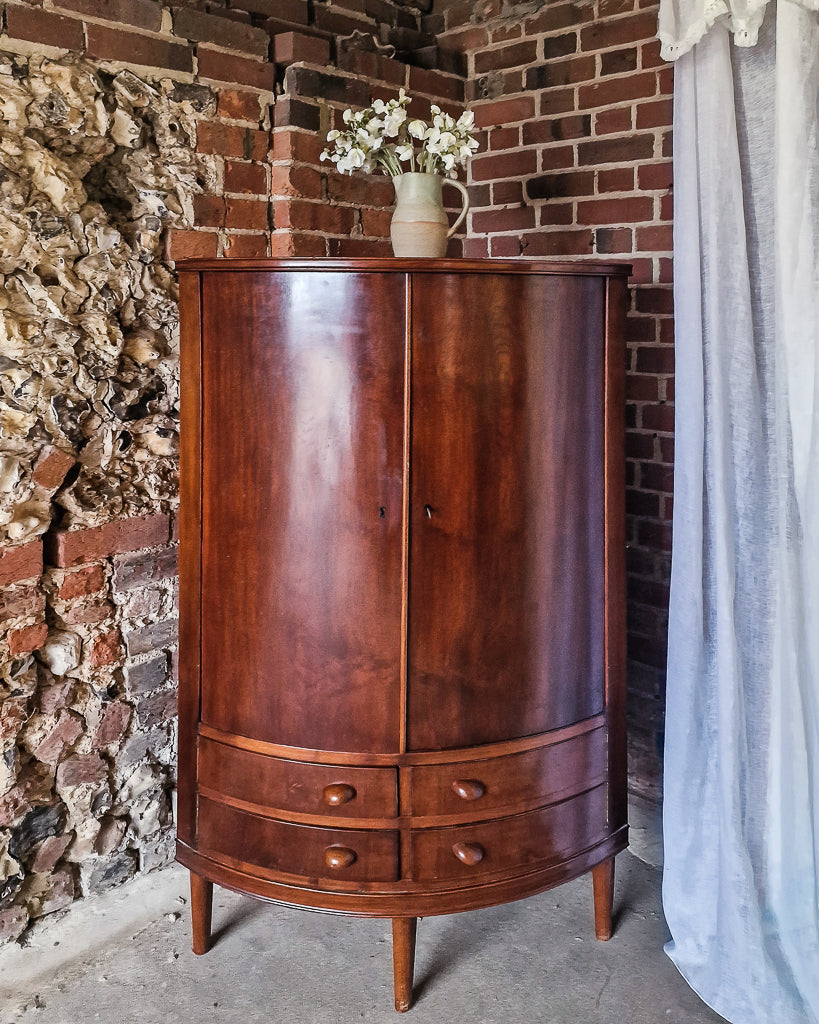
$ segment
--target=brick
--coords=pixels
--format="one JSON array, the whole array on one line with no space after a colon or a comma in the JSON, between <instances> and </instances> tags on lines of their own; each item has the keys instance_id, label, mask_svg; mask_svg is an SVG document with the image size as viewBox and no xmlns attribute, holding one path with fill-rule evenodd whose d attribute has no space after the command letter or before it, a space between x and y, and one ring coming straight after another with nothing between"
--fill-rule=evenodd
<instances>
[{"instance_id":1,"label":"brick","mask_svg":"<svg viewBox=\"0 0 819 1024\"><path fill-rule=\"evenodd\" d=\"M322 193L322 173L311 167L291 165L274 165L271 170L271 179L270 192L272 196L287 197L319 198ZM362 180L358 178L348 180Z\"/></svg>"},{"instance_id":2,"label":"brick","mask_svg":"<svg viewBox=\"0 0 819 1024\"><path fill-rule=\"evenodd\" d=\"M532 121L523 125L523 145L533 145L588 137L591 133L591 116L587 114L573 114L569 116L546 118Z\"/></svg>"},{"instance_id":3,"label":"brick","mask_svg":"<svg viewBox=\"0 0 819 1024\"><path fill-rule=\"evenodd\" d=\"M330 44L328 39L298 32L287 32L272 36L273 58L277 64L286 66L296 62L303 62L321 65L327 65L330 61Z\"/></svg>"},{"instance_id":4,"label":"brick","mask_svg":"<svg viewBox=\"0 0 819 1024\"><path fill-rule=\"evenodd\" d=\"M574 206L573 202L559 203L552 201L540 207L540 217L539 221L542 226L564 226L573 224L574 220Z\"/></svg>"},{"instance_id":5,"label":"brick","mask_svg":"<svg viewBox=\"0 0 819 1024\"><path fill-rule=\"evenodd\" d=\"M105 633L96 635L91 643L90 662L93 668L116 664L120 659L121 651L121 636L118 629L114 629Z\"/></svg>"},{"instance_id":6,"label":"brick","mask_svg":"<svg viewBox=\"0 0 819 1024\"><path fill-rule=\"evenodd\" d=\"M633 231L628 228L599 228L595 231L596 249L599 254L631 253L633 244Z\"/></svg>"},{"instance_id":7,"label":"brick","mask_svg":"<svg viewBox=\"0 0 819 1024\"><path fill-rule=\"evenodd\" d=\"M531 150L523 150L511 153L473 158L471 165L472 177L474 181L482 181L508 177L522 176L534 173L537 168L537 157L535 152Z\"/></svg>"},{"instance_id":8,"label":"brick","mask_svg":"<svg viewBox=\"0 0 819 1024\"><path fill-rule=\"evenodd\" d=\"M226 240L225 245L225 253L232 258L265 258L268 254L268 240L266 234L230 234Z\"/></svg>"},{"instance_id":9,"label":"brick","mask_svg":"<svg viewBox=\"0 0 819 1024\"><path fill-rule=\"evenodd\" d=\"M225 213L225 198L220 196L210 196L196 195L194 199L194 222L197 227L224 227Z\"/></svg>"},{"instance_id":10,"label":"brick","mask_svg":"<svg viewBox=\"0 0 819 1024\"><path fill-rule=\"evenodd\" d=\"M537 57L537 44L533 41L528 41L477 53L474 58L474 70L477 75L496 70L531 64Z\"/></svg>"},{"instance_id":11,"label":"brick","mask_svg":"<svg viewBox=\"0 0 819 1024\"><path fill-rule=\"evenodd\" d=\"M492 183L491 188L492 203L496 205L522 204L524 199L523 192L523 183L519 181L500 181ZM474 186L469 189L471 206L477 207L490 205L488 194L485 202L478 202L472 199L473 193L484 189L488 192L489 186Z\"/></svg>"},{"instance_id":12,"label":"brick","mask_svg":"<svg viewBox=\"0 0 819 1024\"><path fill-rule=\"evenodd\" d=\"M285 95L278 97L273 110L275 128L286 127L295 127L317 132L321 129L321 115L318 105Z\"/></svg>"},{"instance_id":13,"label":"brick","mask_svg":"<svg viewBox=\"0 0 819 1024\"><path fill-rule=\"evenodd\" d=\"M616 192L630 192L634 190L634 180L635 174L633 166L598 171L597 176L597 193Z\"/></svg>"},{"instance_id":14,"label":"brick","mask_svg":"<svg viewBox=\"0 0 819 1024\"><path fill-rule=\"evenodd\" d=\"M482 128L494 125L502 125L506 126L517 121L527 121L534 116L534 98L527 96L521 96L510 99L495 100L489 103L476 104L473 108L476 128Z\"/></svg>"},{"instance_id":15,"label":"brick","mask_svg":"<svg viewBox=\"0 0 819 1024\"><path fill-rule=\"evenodd\" d=\"M194 231L172 230L170 235L169 248L169 258L174 261L192 258L205 258L216 257L218 252L218 237L214 231Z\"/></svg>"},{"instance_id":16,"label":"brick","mask_svg":"<svg viewBox=\"0 0 819 1024\"><path fill-rule=\"evenodd\" d=\"M595 75L594 57L589 56L545 64L538 67L528 69L525 76L525 85L528 90L536 91L561 87L591 80Z\"/></svg>"},{"instance_id":17,"label":"brick","mask_svg":"<svg viewBox=\"0 0 819 1024\"><path fill-rule=\"evenodd\" d=\"M97 785L107 779L107 767L98 753L90 753L72 757L62 762L57 769L56 780L56 786L58 791L81 785Z\"/></svg>"},{"instance_id":18,"label":"brick","mask_svg":"<svg viewBox=\"0 0 819 1024\"><path fill-rule=\"evenodd\" d=\"M66 625L87 624L92 624L104 621L113 615L114 607L106 598L99 598L89 599L68 606L59 613L59 617Z\"/></svg>"},{"instance_id":19,"label":"brick","mask_svg":"<svg viewBox=\"0 0 819 1024\"><path fill-rule=\"evenodd\" d=\"M125 631L125 637L129 657L132 658L176 644L178 636L178 619L167 619L156 622L151 622L145 626Z\"/></svg>"},{"instance_id":20,"label":"brick","mask_svg":"<svg viewBox=\"0 0 819 1024\"><path fill-rule=\"evenodd\" d=\"M582 50L599 50L652 39L656 36L657 22L656 11L640 14L632 14L622 18L599 20L580 30L580 45Z\"/></svg>"},{"instance_id":21,"label":"brick","mask_svg":"<svg viewBox=\"0 0 819 1024\"><path fill-rule=\"evenodd\" d=\"M673 100L669 98L653 102L640 104L636 107L636 125L638 129L669 126L673 123Z\"/></svg>"},{"instance_id":22,"label":"brick","mask_svg":"<svg viewBox=\"0 0 819 1024\"><path fill-rule=\"evenodd\" d=\"M538 232L522 235L522 255L529 256L587 255L593 252L593 235L591 231L585 229L574 231Z\"/></svg>"},{"instance_id":23,"label":"brick","mask_svg":"<svg viewBox=\"0 0 819 1024\"><path fill-rule=\"evenodd\" d=\"M171 42L160 38L123 31L119 28L111 28L101 25L89 23L86 27L87 36L86 51L87 56L103 60L121 61L126 63L185 72L193 72L193 61L190 47Z\"/></svg>"},{"instance_id":24,"label":"brick","mask_svg":"<svg viewBox=\"0 0 819 1024\"><path fill-rule=\"evenodd\" d=\"M285 128L273 130L272 135L271 160L276 161L295 161L320 165L320 155L325 147L326 143L324 138L313 133ZM276 181L277 167L272 170L273 180Z\"/></svg>"},{"instance_id":25,"label":"brick","mask_svg":"<svg viewBox=\"0 0 819 1024\"><path fill-rule=\"evenodd\" d=\"M365 236L372 237L388 238L390 233L390 225L392 217L392 210L379 210L366 208L362 208L360 212L363 231Z\"/></svg>"},{"instance_id":26,"label":"brick","mask_svg":"<svg viewBox=\"0 0 819 1024\"><path fill-rule=\"evenodd\" d=\"M332 203L312 202L300 200L289 200L275 203L275 220L277 228L285 227L305 231L319 231L331 234L350 234L356 222L357 212L353 207L343 207Z\"/></svg>"},{"instance_id":27,"label":"brick","mask_svg":"<svg viewBox=\"0 0 819 1024\"><path fill-rule=\"evenodd\" d=\"M80 51L84 46L83 25L81 20L54 14L33 6L6 4L6 34L13 39L20 39L69 50Z\"/></svg>"},{"instance_id":28,"label":"brick","mask_svg":"<svg viewBox=\"0 0 819 1024\"><path fill-rule=\"evenodd\" d=\"M580 143L578 147L578 160L581 165L615 163L621 164L627 162L652 158L654 150L654 136L647 134L641 134L623 138L608 138Z\"/></svg>"},{"instance_id":29,"label":"brick","mask_svg":"<svg viewBox=\"0 0 819 1024\"><path fill-rule=\"evenodd\" d=\"M673 251L673 228L669 225L665 226L642 227L637 230L636 249L641 252L656 251L669 252Z\"/></svg>"},{"instance_id":30,"label":"brick","mask_svg":"<svg viewBox=\"0 0 819 1024\"><path fill-rule=\"evenodd\" d=\"M151 0L55 0L54 6L64 10L68 10L105 21L126 25L154 32L160 31L162 20L162 5Z\"/></svg>"},{"instance_id":31,"label":"brick","mask_svg":"<svg viewBox=\"0 0 819 1024\"><path fill-rule=\"evenodd\" d=\"M101 564L87 566L79 570L65 574L57 589L57 596L63 600L69 600L78 597L94 594L102 590L105 585L105 571Z\"/></svg>"},{"instance_id":32,"label":"brick","mask_svg":"<svg viewBox=\"0 0 819 1024\"><path fill-rule=\"evenodd\" d=\"M268 226L268 202L263 200L252 200L231 198L226 199L225 227L252 230L266 230Z\"/></svg>"},{"instance_id":33,"label":"brick","mask_svg":"<svg viewBox=\"0 0 819 1024\"><path fill-rule=\"evenodd\" d=\"M230 6L254 13L275 17L296 24L306 26L309 22L309 7L308 0L230 0Z\"/></svg>"},{"instance_id":34,"label":"brick","mask_svg":"<svg viewBox=\"0 0 819 1024\"><path fill-rule=\"evenodd\" d=\"M316 5L312 8L316 28L323 33L335 35L349 36L356 32L371 30L375 27L372 19L350 17L346 11L342 13L342 8ZM388 39L400 52L404 47L400 44L404 41L395 35L396 30L392 30ZM409 44L413 50L415 47Z\"/></svg>"},{"instance_id":35,"label":"brick","mask_svg":"<svg viewBox=\"0 0 819 1024\"><path fill-rule=\"evenodd\" d=\"M585 109L593 107L606 106L647 97L655 96L656 78L654 71L640 74L635 74L616 79L580 86L578 94L578 102L580 107Z\"/></svg>"},{"instance_id":36,"label":"brick","mask_svg":"<svg viewBox=\"0 0 819 1024\"><path fill-rule=\"evenodd\" d=\"M627 49L605 52L601 55L600 74L604 76L629 73L635 71L638 66L639 50L636 46Z\"/></svg>"},{"instance_id":37,"label":"brick","mask_svg":"<svg viewBox=\"0 0 819 1024\"><path fill-rule=\"evenodd\" d=\"M454 76L444 75L436 71L410 66L409 73L409 91L433 96L439 103L446 99L457 102L462 103L464 99L464 83L462 79Z\"/></svg>"},{"instance_id":38,"label":"brick","mask_svg":"<svg viewBox=\"0 0 819 1024\"><path fill-rule=\"evenodd\" d=\"M491 256L496 258L509 257L519 257L522 253L522 243L520 237L515 235L501 235L491 239Z\"/></svg>"},{"instance_id":39,"label":"brick","mask_svg":"<svg viewBox=\"0 0 819 1024\"><path fill-rule=\"evenodd\" d=\"M212 42L225 49L235 50L261 58L267 58L270 45L270 37L264 30L255 28L247 24L189 8L172 7L174 32L176 36L199 42Z\"/></svg>"},{"instance_id":40,"label":"brick","mask_svg":"<svg viewBox=\"0 0 819 1024\"><path fill-rule=\"evenodd\" d=\"M535 227L535 212L533 207L525 206L509 209L503 209L474 213L472 219L472 229L479 233L506 232L524 230Z\"/></svg>"},{"instance_id":41,"label":"brick","mask_svg":"<svg viewBox=\"0 0 819 1024\"><path fill-rule=\"evenodd\" d=\"M197 153L216 154L228 157L244 158L246 128L217 122L202 121L197 125Z\"/></svg>"},{"instance_id":42,"label":"brick","mask_svg":"<svg viewBox=\"0 0 819 1024\"><path fill-rule=\"evenodd\" d=\"M653 217L654 202L650 197L630 197L628 198L609 198L592 200L578 203L577 214L577 223L582 224L632 224L638 222L651 221Z\"/></svg>"},{"instance_id":43,"label":"brick","mask_svg":"<svg viewBox=\"0 0 819 1024\"><path fill-rule=\"evenodd\" d=\"M168 683L168 658L164 653L147 661L131 665L127 665L123 671L126 692L128 696L132 697L152 691L164 686Z\"/></svg>"},{"instance_id":44,"label":"brick","mask_svg":"<svg viewBox=\"0 0 819 1024\"><path fill-rule=\"evenodd\" d=\"M32 478L34 484L52 492L61 485L67 473L75 463L75 456L56 447L49 445L40 454L34 464Z\"/></svg>"},{"instance_id":45,"label":"brick","mask_svg":"<svg viewBox=\"0 0 819 1024\"><path fill-rule=\"evenodd\" d=\"M671 161L664 161L660 163L643 165L638 168L637 177L639 187L643 190L665 190L670 189L672 185L673 167Z\"/></svg>"},{"instance_id":46,"label":"brick","mask_svg":"<svg viewBox=\"0 0 819 1024\"><path fill-rule=\"evenodd\" d=\"M487 29L480 25L466 25L455 30L446 32L446 34L438 38L438 46L446 52L464 53L484 48L489 43L489 35Z\"/></svg>"},{"instance_id":47,"label":"brick","mask_svg":"<svg viewBox=\"0 0 819 1024\"><path fill-rule=\"evenodd\" d=\"M55 531L46 536L46 557L50 565L66 568L118 554L167 543L169 532L169 517L164 514L128 518L97 527L72 531Z\"/></svg>"},{"instance_id":48,"label":"brick","mask_svg":"<svg viewBox=\"0 0 819 1024\"><path fill-rule=\"evenodd\" d=\"M543 175L531 178L526 183L526 191L529 198L535 200L560 198L589 195L593 193L594 187L594 171L577 171L575 172Z\"/></svg>"},{"instance_id":49,"label":"brick","mask_svg":"<svg viewBox=\"0 0 819 1024\"><path fill-rule=\"evenodd\" d=\"M660 314L673 314L673 290L664 286L656 288L641 288L636 291L635 302L635 308L637 312L642 312Z\"/></svg>"},{"instance_id":50,"label":"brick","mask_svg":"<svg viewBox=\"0 0 819 1024\"><path fill-rule=\"evenodd\" d=\"M42 540L36 539L25 544L12 547L0 547L0 586L5 586L12 583L41 576L43 569L43 545Z\"/></svg>"},{"instance_id":51,"label":"brick","mask_svg":"<svg viewBox=\"0 0 819 1024\"><path fill-rule=\"evenodd\" d=\"M224 172L224 192L245 193L260 195L267 195L268 191L266 168L259 164L247 162L226 161Z\"/></svg>"},{"instance_id":52,"label":"brick","mask_svg":"<svg viewBox=\"0 0 819 1024\"><path fill-rule=\"evenodd\" d=\"M327 198L332 202L340 202L358 205L380 206L384 207L392 205L395 200L394 188L390 180L382 176L372 177L343 175L336 173L327 173Z\"/></svg>"},{"instance_id":53,"label":"brick","mask_svg":"<svg viewBox=\"0 0 819 1024\"><path fill-rule=\"evenodd\" d=\"M554 32L558 30L579 25L592 19L594 14L592 5L584 5L573 3L548 3L535 16L524 21L523 27L526 35Z\"/></svg>"},{"instance_id":54,"label":"brick","mask_svg":"<svg viewBox=\"0 0 819 1024\"><path fill-rule=\"evenodd\" d=\"M630 132L632 128L633 110L631 106L612 108L597 112L594 116L595 135Z\"/></svg>"},{"instance_id":55,"label":"brick","mask_svg":"<svg viewBox=\"0 0 819 1024\"><path fill-rule=\"evenodd\" d=\"M84 720L77 715L69 711L61 711L58 716L53 727L43 737L33 752L36 759L46 764L55 765L61 760L64 754L80 737L84 731Z\"/></svg>"},{"instance_id":56,"label":"brick","mask_svg":"<svg viewBox=\"0 0 819 1024\"><path fill-rule=\"evenodd\" d=\"M219 117L237 120L244 120L259 124L262 120L263 113L259 94L232 89L224 89L219 91L217 105L217 113Z\"/></svg>"},{"instance_id":57,"label":"brick","mask_svg":"<svg viewBox=\"0 0 819 1024\"><path fill-rule=\"evenodd\" d=\"M275 84L275 65L267 62L257 61L211 49L200 43L197 47L198 71L200 79L212 80L227 83L232 86L242 85L269 92L273 91Z\"/></svg>"},{"instance_id":58,"label":"brick","mask_svg":"<svg viewBox=\"0 0 819 1024\"><path fill-rule=\"evenodd\" d=\"M341 69L357 75L372 83L386 83L395 87L406 85L407 65L402 62L374 53L364 51L350 50L340 55L338 59L338 65Z\"/></svg>"},{"instance_id":59,"label":"brick","mask_svg":"<svg viewBox=\"0 0 819 1024\"><path fill-rule=\"evenodd\" d=\"M539 94L539 112L543 117L571 111L575 109L575 88L549 90Z\"/></svg>"},{"instance_id":60,"label":"brick","mask_svg":"<svg viewBox=\"0 0 819 1024\"><path fill-rule=\"evenodd\" d=\"M48 633L48 628L45 621L22 627L9 631L8 638L9 651L12 658L17 658L24 654L28 654L40 648L45 641Z\"/></svg>"}]
</instances>

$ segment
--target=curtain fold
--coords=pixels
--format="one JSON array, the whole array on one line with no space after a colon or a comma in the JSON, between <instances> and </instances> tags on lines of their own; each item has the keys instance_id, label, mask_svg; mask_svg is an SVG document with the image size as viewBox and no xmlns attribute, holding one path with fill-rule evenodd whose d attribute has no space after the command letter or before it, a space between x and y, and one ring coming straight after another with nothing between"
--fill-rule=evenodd
<instances>
[{"instance_id":1,"label":"curtain fold","mask_svg":"<svg viewBox=\"0 0 819 1024\"><path fill-rule=\"evenodd\" d=\"M784 0L759 6L758 45L737 49L730 36L737 26L725 17L701 35L676 64L674 120L676 384L675 506L669 633L664 822L665 842L664 906L672 937L667 952L699 995L733 1024L819 1024L819 255L819 150L816 143L819 94L819 20L806 6Z\"/></svg>"}]
</instances>

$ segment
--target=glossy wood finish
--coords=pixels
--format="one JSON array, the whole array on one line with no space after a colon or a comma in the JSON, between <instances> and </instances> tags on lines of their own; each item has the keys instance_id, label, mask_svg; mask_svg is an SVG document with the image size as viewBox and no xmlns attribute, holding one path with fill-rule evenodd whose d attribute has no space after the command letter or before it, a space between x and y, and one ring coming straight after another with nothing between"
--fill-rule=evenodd
<instances>
[{"instance_id":1,"label":"glossy wood finish","mask_svg":"<svg viewBox=\"0 0 819 1024\"><path fill-rule=\"evenodd\" d=\"M596 938L601 941L608 941L612 934L612 919L615 865L614 858L609 858L596 866L593 870L593 882L595 925Z\"/></svg>"},{"instance_id":2,"label":"glossy wood finish","mask_svg":"<svg viewBox=\"0 0 819 1024\"><path fill-rule=\"evenodd\" d=\"M612 858L626 844L624 712L623 305L626 268L519 261L191 261L183 270L183 404L190 432L183 437L183 618L178 859L198 877L274 901L340 913L393 918L396 1008L411 1002L416 917L493 905L540 891L594 869L597 931L611 918ZM194 931L203 937L205 891L200 886Z\"/></svg>"},{"instance_id":3,"label":"glossy wood finish","mask_svg":"<svg viewBox=\"0 0 819 1024\"><path fill-rule=\"evenodd\" d=\"M256 815L204 797L199 798L199 843L212 854L241 857L248 863L289 875L310 879L319 878L337 879L343 882L379 881L390 882L399 878L397 835L395 831L361 831L308 827ZM354 857L336 856L328 851L338 847L352 851Z\"/></svg>"},{"instance_id":4,"label":"glossy wood finish","mask_svg":"<svg viewBox=\"0 0 819 1024\"><path fill-rule=\"evenodd\" d=\"M192 935L192 950L197 955L204 955L210 946L213 894L213 883L198 874L191 872L190 877L191 905Z\"/></svg>"},{"instance_id":5,"label":"glossy wood finish","mask_svg":"<svg viewBox=\"0 0 819 1024\"><path fill-rule=\"evenodd\" d=\"M393 923L393 949L395 1009L399 1012L405 1012L410 1009L412 1001L412 992L417 926L417 918L394 918Z\"/></svg>"},{"instance_id":6,"label":"glossy wood finish","mask_svg":"<svg viewBox=\"0 0 819 1024\"><path fill-rule=\"evenodd\" d=\"M401 607L403 401L404 383L404 284L393 275L320 274L284 275L272 288L270 275L225 272L204 275L202 308L203 412L202 620L209 625L203 633L202 720L221 729L286 744L391 751L398 750Z\"/></svg>"},{"instance_id":7,"label":"glossy wood finish","mask_svg":"<svg viewBox=\"0 0 819 1024\"><path fill-rule=\"evenodd\" d=\"M532 750L469 763L412 767L412 814L417 817L451 815L476 819L528 806L544 806L598 784L606 778L607 756L606 729L598 729L560 743L554 743ZM465 769L468 778L462 778Z\"/></svg>"},{"instance_id":8,"label":"glossy wood finish","mask_svg":"<svg viewBox=\"0 0 819 1024\"><path fill-rule=\"evenodd\" d=\"M199 748L199 785L228 798L256 805L285 815L290 812L327 817L380 818L395 817L398 813L397 790L397 770L388 768L332 767L269 757L202 738Z\"/></svg>"},{"instance_id":9,"label":"glossy wood finish","mask_svg":"<svg viewBox=\"0 0 819 1024\"><path fill-rule=\"evenodd\" d=\"M465 274L417 274L413 280L413 386L412 557L410 566L409 749L454 748L549 731L595 715L604 707L603 588L603 357L604 289L596 278L491 277Z\"/></svg>"},{"instance_id":10,"label":"glossy wood finish","mask_svg":"<svg viewBox=\"0 0 819 1024\"><path fill-rule=\"evenodd\" d=\"M413 832L413 877L415 881L473 878L484 873L522 873L545 861L559 862L567 859L576 851L590 847L604 835L606 818L606 798L605 785L576 797L526 814L474 824L463 824L441 829L419 829Z\"/></svg>"}]
</instances>

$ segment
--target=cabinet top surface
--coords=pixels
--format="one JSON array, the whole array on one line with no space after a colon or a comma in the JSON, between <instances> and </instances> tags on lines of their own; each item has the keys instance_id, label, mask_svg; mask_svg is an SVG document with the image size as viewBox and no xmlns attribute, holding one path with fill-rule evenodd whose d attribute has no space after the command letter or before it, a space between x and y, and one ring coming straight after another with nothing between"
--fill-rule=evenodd
<instances>
[{"instance_id":1,"label":"cabinet top surface","mask_svg":"<svg viewBox=\"0 0 819 1024\"><path fill-rule=\"evenodd\" d=\"M627 263L580 260L480 259L376 258L342 259L338 258L244 259L222 257L213 259L190 259L177 262L176 266L178 271L248 271L255 272L322 271L398 273L425 273L571 275L626 276L631 272L631 265Z\"/></svg>"}]
</instances>

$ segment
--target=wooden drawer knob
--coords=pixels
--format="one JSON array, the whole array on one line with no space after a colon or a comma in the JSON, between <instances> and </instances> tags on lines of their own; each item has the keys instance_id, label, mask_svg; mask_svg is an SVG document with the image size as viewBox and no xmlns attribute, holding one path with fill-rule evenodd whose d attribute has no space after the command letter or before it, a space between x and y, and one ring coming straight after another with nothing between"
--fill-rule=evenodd
<instances>
[{"instance_id":1,"label":"wooden drawer knob","mask_svg":"<svg viewBox=\"0 0 819 1024\"><path fill-rule=\"evenodd\" d=\"M335 870L343 869L349 867L357 860L357 856L354 850L341 846L331 846L326 849L324 855L325 862L328 867Z\"/></svg>"},{"instance_id":2,"label":"wooden drawer knob","mask_svg":"<svg viewBox=\"0 0 819 1024\"><path fill-rule=\"evenodd\" d=\"M465 779L467 780L455 780L452 784L452 788L458 797L467 801L474 801L479 799L485 795L486 789L483 783L477 780Z\"/></svg>"},{"instance_id":3,"label":"wooden drawer knob","mask_svg":"<svg viewBox=\"0 0 819 1024\"><path fill-rule=\"evenodd\" d=\"M453 854L463 863L469 866L473 866L481 862L485 856L485 850L479 843L459 842L452 846Z\"/></svg>"},{"instance_id":4,"label":"wooden drawer knob","mask_svg":"<svg viewBox=\"0 0 819 1024\"><path fill-rule=\"evenodd\" d=\"M356 791L354 787L350 785L341 783L327 785L323 791L323 798L325 803L334 807L343 805L353 800L356 795Z\"/></svg>"}]
</instances>

